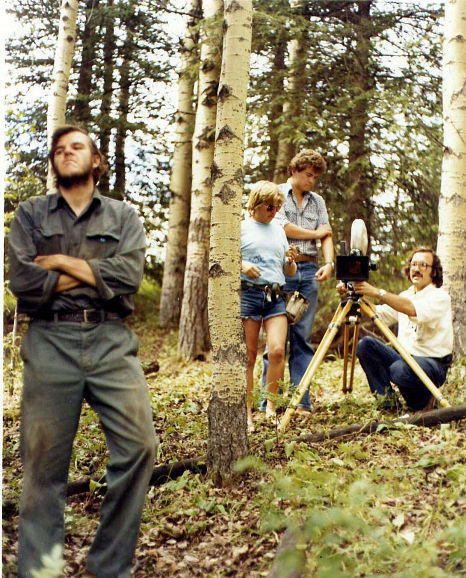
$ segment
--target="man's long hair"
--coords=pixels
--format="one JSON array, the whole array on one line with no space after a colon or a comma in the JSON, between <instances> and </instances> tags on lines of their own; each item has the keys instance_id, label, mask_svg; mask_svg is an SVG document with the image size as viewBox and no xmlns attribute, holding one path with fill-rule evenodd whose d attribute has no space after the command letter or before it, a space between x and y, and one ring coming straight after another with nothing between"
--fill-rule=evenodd
<instances>
[{"instance_id":1,"label":"man's long hair","mask_svg":"<svg viewBox=\"0 0 466 578\"><path fill-rule=\"evenodd\" d=\"M433 249L426 247L420 247L412 250L408 258L407 264L404 270L406 276L410 280L410 264L414 255L415 254L420 252L429 253L433 256L433 261L431 273L432 283L438 288L443 285L443 268L440 259Z\"/></svg>"},{"instance_id":2,"label":"man's long hair","mask_svg":"<svg viewBox=\"0 0 466 578\"><path fill-rule=\"evenodd\" d=\"M58 142L63 136L72 132L78 132L88 137L92 155L96 155L99 157L100 161L99 165L93 170L93 176L94 184L97 184L102 177L108 172L108 165L105 157L101 151L100 151L95 142L90 136L87 130L81 127L70 125L63 125L54 130L52 136L49 157L55 176L56 176L56 172L54 164L54 158Z\"/></svg>"}]
</instances>

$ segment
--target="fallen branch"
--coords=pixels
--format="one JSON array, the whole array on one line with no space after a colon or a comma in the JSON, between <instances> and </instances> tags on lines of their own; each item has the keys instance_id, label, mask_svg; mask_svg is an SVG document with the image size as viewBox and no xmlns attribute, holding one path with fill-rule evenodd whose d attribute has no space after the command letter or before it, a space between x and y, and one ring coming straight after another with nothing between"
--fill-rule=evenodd
<instances>
[{"instance_id":1,"label":"fallen branch","mask_svg":"<svg viewBox=\"0 0 466 578\"><path fill-rule=\"evenodd\" d=\"M382 430L382 426L391 427L395 427L399 424L408 424L420 426L429 427L453 421L458 421L466 417L466 404L439 409L424 413L416 413L410 416L397 418L390 420L379 421L373 420L365 424L355 424L347 426L334 428L328 432L323 432L300 436L292 441L316 442L320 442L353 434L364 434L375 433Z\"/></svg>"},{"instance_id":2,"label":"fallen branch","mask_svg":"<svg viewBox=\"0 0 466 578\"><path fill-rule=\"evenodd\" d=\"M149 484L151 486L157 486L180 476L186 471L190 471L194 473L206 473L207 469L206 464L206 458L198 458L194 459L188 459L173 463L169 463L154 469ZM66 493L67 497L91 492L91 488L94 486L94 492L100 495L104 495L106 491L105 476L98 481L98 482L89 477L74 481L68 484ZM2 513L5 520L19 513L19 503L15 500L6 500L2 506Z\"/></svg>"}]
</instances>

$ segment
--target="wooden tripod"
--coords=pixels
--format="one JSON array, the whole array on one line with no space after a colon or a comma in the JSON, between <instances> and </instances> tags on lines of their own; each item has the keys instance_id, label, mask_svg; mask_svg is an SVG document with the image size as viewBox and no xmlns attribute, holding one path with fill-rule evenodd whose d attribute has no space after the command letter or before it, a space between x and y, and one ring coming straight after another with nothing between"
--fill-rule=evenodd
<instances>
[{"instance_id":1,"label":"wooden tripod","mask_svg":"<svg viewBox=\"0 0 466 578\"><path fill-rule=\"evenodd\" d=\"M290 401L289 405L279 424L279 430L284 431L288 425L314 375L327 352L341 325L345 320L344 337L344 356L343 389L344 393L352 391L357 342L359 334L361 311L367 315L376 325L387 339L400 354L405 361L438 401L443 408L451 406L424 371L404 347L400 343L395 335L379 317L373 305L354 292L349 292L345 300L340 303L324 336ZM350 381L347 387L347 380L349 329L350 325L354 325L351 362Z\"/></svg>"}]
</instances>

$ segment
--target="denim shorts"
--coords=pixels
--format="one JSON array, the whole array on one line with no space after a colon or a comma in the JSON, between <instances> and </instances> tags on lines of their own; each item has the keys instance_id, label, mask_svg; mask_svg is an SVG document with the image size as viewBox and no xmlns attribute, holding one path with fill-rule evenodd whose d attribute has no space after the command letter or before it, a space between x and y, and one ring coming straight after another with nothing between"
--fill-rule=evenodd
<instances>
[{"instance_id":1,"label":"denim shorts","mask_svg":"<svg viewBox=\"0 0 466 578\"><path fill-rule=\"evenodd\" d=\"M286 315L286 305L283 297L277 297L276 301L269 302L266 298L266 294L262 289L248 288L241 290L241 318L248 318L259 321L262 319L267 319L274 316L282 315Z\"/></svg>"}]
</instances>

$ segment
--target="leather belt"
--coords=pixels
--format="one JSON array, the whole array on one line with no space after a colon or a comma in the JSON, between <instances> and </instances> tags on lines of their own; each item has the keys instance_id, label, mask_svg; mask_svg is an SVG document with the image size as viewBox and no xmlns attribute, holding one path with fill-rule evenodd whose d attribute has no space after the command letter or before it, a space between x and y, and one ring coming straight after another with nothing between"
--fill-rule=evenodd
<instances>
[{"instance_id":1,"label":"leather belt","mask_svg":"<svg viewBox=\"0 0 466 578\"><path fill-rule=\"evenodd\" d=\"M278 294L281 290L282 292L282 287L277 284L263 285L261 285L246 281L242 280L241 283L241 288L243 289L247 289L251 288L254 289L258 289L264 291L275 290Z\"/></svg>"},{"instance_id":2,"label":"leather belt","mask_svg":"<svg viewBox=\"0 0 466 578\"><path fill-rule=\"evenodd\" d=\"M32 317L33 319L55 321L63 321L81 323L83 322L88 323L99 323L108 320L117 319L121 319L121 317L118 313L105 311L106 310L89 309L81 310L66 312L50 312L52 313Z\"/></svg>"},{"instance_id":3,"label":"leather belt","mask_svg":"<svg viewBox=\"0 0 466 578\"><path fill-rule=\"evenodd\" d=\"M299 263L300 262L313 262L318 263L318 257L319 256L315 255L298 254L296 258L295 257L295 262Z\"/></svg>"}]
</instances>

